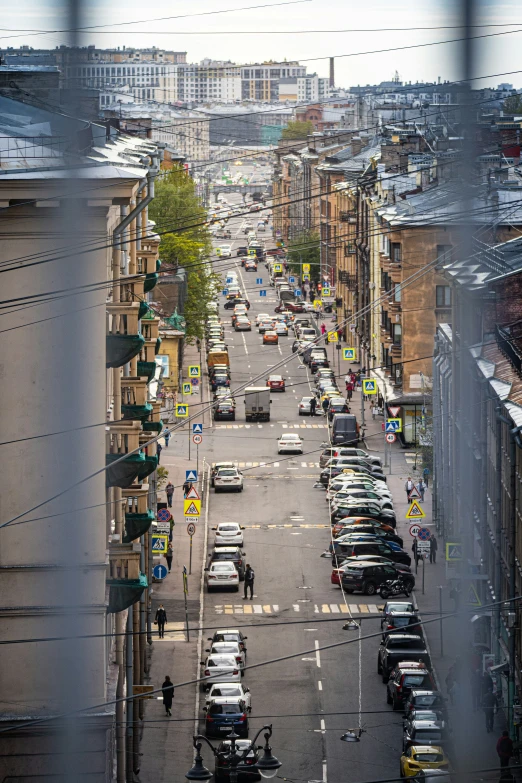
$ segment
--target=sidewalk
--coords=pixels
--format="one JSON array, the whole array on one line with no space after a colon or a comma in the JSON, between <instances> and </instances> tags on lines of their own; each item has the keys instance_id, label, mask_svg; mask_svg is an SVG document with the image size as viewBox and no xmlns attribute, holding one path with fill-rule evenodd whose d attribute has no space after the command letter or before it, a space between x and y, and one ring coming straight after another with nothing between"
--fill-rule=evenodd
<instances>
[{"instance_id":1,"label":"sidewalk","mask_svg":"<svg viewBox=\"0 0 522 783\"><path fill-rule=\"evenodd\" d=\"M150 666L150 683L156 688L160 688L166 674L174 684L194 680L200 673L197 630L190 634L190 641L186 640L185 621L185 609L182 572L185 565L189 569L190 542L184 519L182 484L185 480L185 470L196 468L196 449L191 441L189 461L189 438L193 435L184 428L179 434L172 434L168 448L162 443L160 465L168 469L168 478L175 486L172 512L175 522L173 537L174 556L171 573L162 581L153 583L152 612L153 619L160 602L164 605L168 620L163 640L155 636L149 652ZM180 716L195 716L195 684L175 689L171 719L166 717L161 697L145 701L145 718L142 731L141 746L142 761L140 779L160 783L184 779L184 773L192 766L193 756L192 740L195 724L193 718L179 722ZM188 576L188 594L187 598L189 625L190 629L197 629L200 617L200 587L204 532L204 495L201 520L193 537L192 574ZM208 402L206 378L201 377L199 393L183 399L188 402L190 416ZM188 365L201 363L196 346L186 346L183 367L185 380ZM203 461L200 454L198 486L201 490ZM158 493L158 501L167 502L164 489ZM208 423L208 413L199 420ZM171 426L182 420L173 418ZM160 562L167 564L162 557Z\"/></svg>"},{"instance_id":2,"label":"sidewalk","mask_svg":"<svg viewBox=\"0 0 522 783\"><path fill-rule=\"evenodd\" d=\"M496 743L505 727L505 716L501 710L497 713L492 734L486 733L485 716L482 710L473 711L470 677L471 672L466 669L465 635L462 631L463 623L469 622L470 615L445 619L442 624L438 621L428 622L424 628L438 684L443 693L447 698L446 677L457 656L463 660L463 673L459 683L461 690L455 706L449 705L455 751L456 763L462 762L469 769L490 769L499 767L499 761L496 751ZM454 612L454 601L450 598L445 573L445 542L438 537L437 563L431 565L428 559L424 565L424 590L423 585L423 569L420 563L416 579L415 597L423 620L427 621L440 615L441 604L443 613ZM397 531L404 540L404 549L411 554L412 538L409 533L410 522L405 521L405 515L409 506L404 485L409 475L415 482L421 477L422 467L420 459L415 473L414 449L404 450L397 444L392 444L391 473L389 467L385 469L389 487L393 494L395 511L397 516ZM369 452L378 454L383 451L384 437L382 429L383 416L373 422L370 412L371 403L365 402L366 444ZM425 502L420 504L427 515L421 522L436 532L432 522L431 485L425 494ZM352 409L360 417L360 392L355 392ZM491 773L486 779L499 780L500 771Z\"/></svg>"}]
</instances>

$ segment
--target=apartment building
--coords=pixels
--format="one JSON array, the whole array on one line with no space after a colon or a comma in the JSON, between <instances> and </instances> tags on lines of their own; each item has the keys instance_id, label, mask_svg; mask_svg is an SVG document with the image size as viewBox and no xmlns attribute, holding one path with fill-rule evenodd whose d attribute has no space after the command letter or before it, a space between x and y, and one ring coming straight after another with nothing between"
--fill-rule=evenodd
<instances>
[{"instance_id":1,"label":"apartment building","mask_svg":"<svg viewBox=\"0 0 522 783\"><path fill-rule=\"evenodd\" d=\"M241 99L247 100L275 102L279 101L279 79L305 77L307 68L294 61L280 63L268 62L241 66Z\"/></svg>"},{"instance_id":2,"label":"apartment building","mask_svg":"<svg viewBox=\"0 0 522 783\"><path fill-rule=\"evenodd\" d=\"M3 778L40 780L88 777L94 783L111 783L115 767L118 780L130 779L139 766L139 714L137 702L122 699L144 680L144 657L150 630L151 525L155 521L157 452L154 437L161 432L160 404L155 398L159 321L146 302L158 279L158 237L152 233L147 214L162 156L161 147L149 140L107 132L105 127L0 96L0 133L2 140L0 183L3 290L10 302L32 296L32 306L3 313L2 396L8 412L3 421L4 444L2 522L27 520L28 509L40 509L45 521L4 527L1 536L0 710L3 718L0 763ZM9 645L8 639L58 638L43 644ZM43 261L37 269L9 261L30 255ZM58 287L69 291L66 297L48 297ZM54 718L70 713L75 716L65 722ZM8 118L18 118L15 135Z\"/></svg>"},{"instance_id":3,"label":"apartment building","mask_svg":"<svg viewBox=\"0 0 522 783\"><path fill-rule=\"evenodd\" d=\"M328 78L321 78L315 73L301 76L287 77L282 77L279 81L279 101L284 101L302 103L308 102L325 101L329 98L331 91Z\"/></svg>"},{"instance_id":4,"label":"apartment building","mask_svg":"<svg viewBox=\"0 0 522 783\"><path fill-rule=\"evenodd\" d=\"M241 100L241 67L230 62L203 60L199 65L191 64L184 65L177 68L178 92L178 101L189 103L204 103L212 101L229 103Z\"/></svg>"},{"instance_id":5,"label":"apartment building","mask_svg":"<svg viewBox=\"0 0 522 783\"><path fill-rule=\"evenodd\" d=\"M198 112L209 117L210 123L210 143L214 145L227 145L234 141L235 146L272 144L278 142L284 129L294 116L293 108L279 105L259 104L248 102L242 102L234 105L219 103L215 103L199 108Z\"/></svg>"}]
</instances>

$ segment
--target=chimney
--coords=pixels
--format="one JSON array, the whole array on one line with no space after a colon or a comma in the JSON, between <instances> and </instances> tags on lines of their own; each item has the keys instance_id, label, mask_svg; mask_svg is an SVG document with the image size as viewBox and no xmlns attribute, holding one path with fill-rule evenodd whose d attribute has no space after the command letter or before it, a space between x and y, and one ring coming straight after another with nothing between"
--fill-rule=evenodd
<instances>
[{"instance_id":1,"label":"chimney","mask_svg":"<svg viewBox=\"0 0 522 783\"><path fill-rule=\"evenodd\" d=\"M334 88L335 86L335 82L334 61L334 57L330 57L329 64L329 84L330 88Z\"/></svg>"},{"instance_id":2,"label":"chimney","mask_svg":"<svg viewBox=\"0 0 522 783\"><path fill-rule=\"evenodd\" d=\"M357 155L361 150L362 148L362 141L360 137L358 136L353 136L351 140L351 151L353 156Z\"/></svg>"}]
</instances>

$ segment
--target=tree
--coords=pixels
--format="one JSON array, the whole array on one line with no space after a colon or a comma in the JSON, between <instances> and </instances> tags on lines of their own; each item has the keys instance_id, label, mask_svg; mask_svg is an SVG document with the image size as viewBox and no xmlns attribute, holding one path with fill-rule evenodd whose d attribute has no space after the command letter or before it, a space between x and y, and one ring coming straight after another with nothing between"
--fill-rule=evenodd
<instances>
[{"instance_id":1,"label":"tree","mask_svg":"<svg viewBox=\"0 0 522 783\"><path fill-rule=\"evenodd\" d=\"M302 270L302 264L306 263L310 264L310 277L311 281L317 283L320 279L320 255L319 242L320 238L318 232L309 231L303 233L288 243L287 254L287 260L290 270L296 274L300 275Z\"/></svg>"},{"instance_id":2,"label":"tree","mask_svg":"<svg viewBox=\"0 0 522 783\"><path fill-rule=\"evenodd\" d=\"M288 123L286 128L283 129L281 138L284 140L301 139L306 139L306 137L314 132L314 127L312 122L309 120L307 121L294 121Z\"/></svg>"},{"instance_id":3,"label":"tree","mask_svg":"<svg viewBox=\"0 0 522 783\"><path fill-rule=\"evenodd\" d=\"M503 106L503 111L507 114L522 115L522 94L517 94L509 97L504 101Z\"/></svg>"},{"instance_id":4,"label":"tree","mask_svg":"<svg viewBox=\"0 0 522 783\"><path fill-rule=\"evenodd\" d=\"M219 279L206 259L211 255L212 249L210 234L207 225L207 213L195 191L195 184L182 167L168 171L157 183L155 197L151 203L150 216L156 223L157 230L161 232L168 231L162 235L160 254L165 265L177 268L182 266L187 274L187 294L183 314L186 324L185 340L191 344L197 338L202 339L204 335L204 324L210 314L209 304L216 296L219 289Z\"/></svg>"}]
</instances>

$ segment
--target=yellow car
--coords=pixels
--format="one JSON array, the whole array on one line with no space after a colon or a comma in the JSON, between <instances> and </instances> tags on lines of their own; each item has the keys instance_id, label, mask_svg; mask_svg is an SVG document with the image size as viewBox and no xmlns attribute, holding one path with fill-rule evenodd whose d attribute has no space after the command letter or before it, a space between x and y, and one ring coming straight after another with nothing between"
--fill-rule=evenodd
<instances>
[{"instance_id":1,"label":"yellow car","mask_svg":"<svg viewBox=\"0 0 522 783\"><path fill-rule=\"evenodd\" d=\"M440 769L447 770L449 767L449 761L443 749L439 746L427 746L420 745L409 747L403 754L400 759L400 773L401 777L413 777L422 769Z\"/></svg>"}]
</instances>

